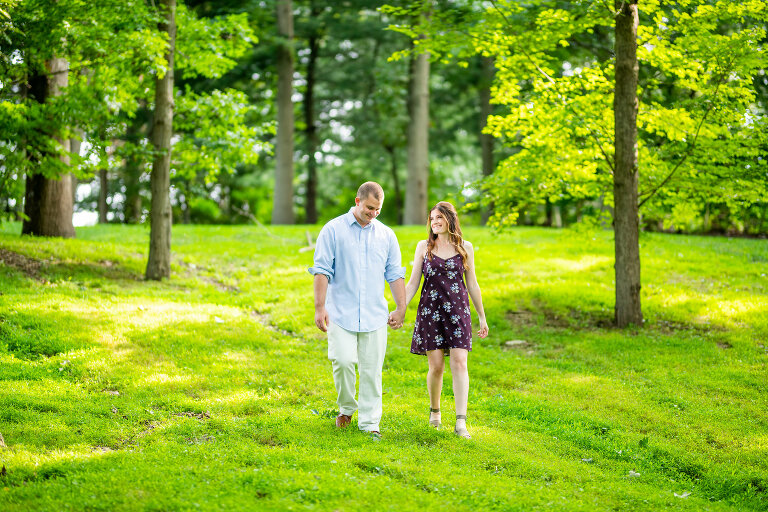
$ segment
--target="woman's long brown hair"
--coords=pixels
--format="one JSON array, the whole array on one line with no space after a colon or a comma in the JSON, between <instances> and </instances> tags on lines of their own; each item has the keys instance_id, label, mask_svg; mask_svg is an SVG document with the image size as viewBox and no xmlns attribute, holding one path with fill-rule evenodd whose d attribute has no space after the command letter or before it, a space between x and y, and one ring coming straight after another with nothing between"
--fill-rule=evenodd
<instances>
[{"instance_id":1,"label":"woman's long brown hair","mask_svg":"<svg viewBox=\"0 0 768 512\"><path fill-rule=\"evenodd\" d=\"M455 207L451 203L444 201L440 201L429 211L429 218L436 209L444 217L448 224L448 238L450 242L461 256L463 265L466 266L467 253L463 246L463 237ZM427 249L426 253L429 261L432 261L432 253L438 235L432 231L430 217L427 222L429 230Z\"/></svg>"}]
</instances>

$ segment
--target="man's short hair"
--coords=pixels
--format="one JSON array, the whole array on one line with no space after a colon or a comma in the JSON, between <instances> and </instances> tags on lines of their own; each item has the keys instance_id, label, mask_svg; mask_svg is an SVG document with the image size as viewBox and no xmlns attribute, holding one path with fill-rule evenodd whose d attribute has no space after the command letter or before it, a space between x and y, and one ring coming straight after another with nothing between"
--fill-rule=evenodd
<instances>
[{"instance_id":1,"label":"man's short hair","mask_svg":"<svg viewBox=\"0 0 768 512\"><path fill-rule=\"evenodd\" d=\"M376 182L369 181L362 184L359 188L357 192L357 198L364 200L368 198L369 196L373 196L376 200L383 200L384 196L384 192L382 187Z\"/></svg>"}]
</instances>

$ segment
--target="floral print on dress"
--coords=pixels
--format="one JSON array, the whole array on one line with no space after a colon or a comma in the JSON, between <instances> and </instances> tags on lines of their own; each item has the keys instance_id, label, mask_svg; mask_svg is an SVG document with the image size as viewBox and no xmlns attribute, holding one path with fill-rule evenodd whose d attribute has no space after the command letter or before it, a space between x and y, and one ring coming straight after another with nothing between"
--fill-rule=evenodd
<instances>
[{"instance_id":1,"label":"floral print on dress","mask_svg":"<svg viewBox=\"0 0 768 512\"><path fill-rule=\"evenodd\" d=\"M465 268L459 254L445 260L433 254L431 262L425 255L422 271L425 280L421 293L411 347L411 352L415 354L425 354L429 351L442 349L447 356L452 348L471 350L471 322L468 293L463 279Z\"/></svg>"}]
</instances>

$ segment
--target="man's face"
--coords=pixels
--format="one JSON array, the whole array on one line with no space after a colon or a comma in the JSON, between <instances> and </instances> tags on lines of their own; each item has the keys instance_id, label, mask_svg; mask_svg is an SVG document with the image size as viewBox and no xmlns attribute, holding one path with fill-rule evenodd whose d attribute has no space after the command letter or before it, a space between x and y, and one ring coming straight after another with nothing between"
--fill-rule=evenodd
<instances>
[{"instance_id":1,"label":"man's face","mask_svg":"<svg viewBox=\"0 0 768 512\"><path fill-rule=\"evenodd\" d=\"M364 226L368 224L379 215L383 204L383 200L376 199L373 195L369 195L366 199L355 198L355 203L356 205L354 211L355 216L360 224Z\"/></svg>"}]
</instances>

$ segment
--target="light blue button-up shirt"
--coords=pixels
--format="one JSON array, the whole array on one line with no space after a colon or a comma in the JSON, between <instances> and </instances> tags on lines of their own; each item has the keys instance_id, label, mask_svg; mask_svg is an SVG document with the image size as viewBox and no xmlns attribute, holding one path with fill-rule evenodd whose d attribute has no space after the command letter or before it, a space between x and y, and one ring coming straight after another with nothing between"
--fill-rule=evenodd
<instances>
[{"instance_id":1,"label":"light blue button-up shirt","mask_svg":"<svg viewBox=\"0 0 768 512\"><path fill-rule=\"evenodd\" d=\"M349 212L330 221L323 227L317 239L314 255L314 265L307 270L312 274L323 274L328 277L329 283L326 299L326 309L331 321L349 331L358 332L371 332L387 324L389 311L384 292L385 281L390 283L405 277L405 268L401 266L401 255L399 245L393 230L375 219L364 227L359 224L353 213L354 207Z\"/></svg>"}]
</instances>

